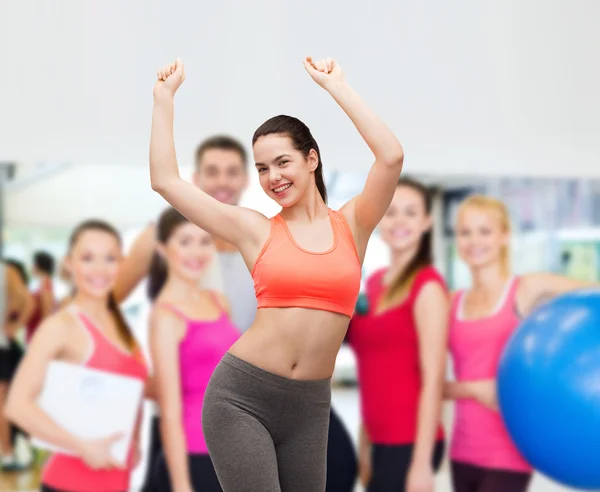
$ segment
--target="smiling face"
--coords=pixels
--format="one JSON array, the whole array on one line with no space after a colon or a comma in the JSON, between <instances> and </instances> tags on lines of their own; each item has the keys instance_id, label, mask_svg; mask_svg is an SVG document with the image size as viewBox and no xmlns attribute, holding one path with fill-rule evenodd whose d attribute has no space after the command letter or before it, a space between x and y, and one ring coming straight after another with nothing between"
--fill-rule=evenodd
<instances>
[{"instance_id":1,"label":"smiling face","mask_svg":"<svg viewBox=\"0 0 600 492\"><path fill-rule=\"evenodd\" d=\"M265 193L283 207L289 207L293 205L306 195L309 187L315 186L314 172L318 165L318 157L316 152L311 149L306 157L299 151L294 148L291 138L282 134L270 134L258 138L253 147L253 152L260 183Z\"/></svg>"},{"instance_id":2,"label":"smiling face","mask_svg":"<svg viewBox=\"0 0 600 492\"><path fill-rule=\"evenodd\" d=\"M77 236L65 261L65 266L70 274L70 279L78 293L95 298L107 298L116 282L122 257L120 239L113 234L102 230L89 229L83 231Z\"/></svg>"},{"instance_id":3,"label":"smiling face","mask_svg":"<svg viewBox=\"0 0 600 492\"><path fill-rule=\"evenodd\" d=\"M193 180L198 187L211 196L221 202L231 205L238 205L242 195L248 183L248 176L245 163L242 156L238 151L230 149L211 148L204 151L197 164Z\"/></svg>"},{"instance_id":4,"label":"smiling face","mask_svg":"<svg viewBox=\"0 0 600 492\"><path fill-rule=\"evenodd\" d=\"M458 254L465 263L472 269L485 267L498 263L502 263L504 269L508 267L507 263L508 247L510 236L506 215L502 210L483 205L467 204L459 210L456 227L456 242Z\"/></svg>"},{"instance_id":5,"label":"smiling face","mask_svg":"<svg viewBox=\"0 0 600 492\"><path fill-rule=\"evenodd\" d=\"M424 233L431 228L431 217L427 211L424 197L420 192L411 186L399 185L396 189L393 198L387 211L379 225L381 239L394 251L399 252L418 248Z\"/></svg>"},{"instance_id":6,"label":"smiling face","mask_svg":"<svg viewBox=\"0 0 600 492\"><path fill-rule=\"evenodd\" d=\"M175 227L168 238L165 243L158 245L158 250L165 260L167 264L169 275L179 277L187 281L196 282L200 280L213 257L215 250L214 242L210 234L190 222L183 222Z\"/></svg>"}]
</instances>

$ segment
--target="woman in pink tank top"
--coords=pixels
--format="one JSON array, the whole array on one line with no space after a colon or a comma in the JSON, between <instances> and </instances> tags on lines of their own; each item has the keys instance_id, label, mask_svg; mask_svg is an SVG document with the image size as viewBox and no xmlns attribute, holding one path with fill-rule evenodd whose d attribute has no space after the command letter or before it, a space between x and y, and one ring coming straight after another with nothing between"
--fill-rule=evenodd
<instances>
[{"instance_id":1,"label":"woman in pink tank top","mask_svg":"<svg viewBox=\"0 0 600 492\"><path fill-rule=\"evenodd\" d=\"M230 321L225 298L219 293L202 290L199 286L207 267L214 257L214 243L210 235L190 222L175 209L169 208L161 216L157 224L158 248L150 270L149 295L154 302L150 332L152 359L158 385L160 424L164 453L157 461L155 482L160 492L190 492L195 491L218 492L222 490L211 462L204 438L201 419L204 394L212 373L232 344L238 339L240 332Z\"/></svg>"},{"instance_id":2,"label":"woman in pink tank top","mask_svg":"<svg viewBox=\"0 0 600 492\"><path fill-rule=\"evenodd\" d=\"M581 282L546 273L529 274L516 277L512 275L509 262L510 222L508 211L503 203L490 197L476 195L468 198L460 205L456 228L457 248L460 256L470 269L473 287L467 291L456 291L452 302L449 341L456 381L447 383L445 390L446 398L456 400L456 413L450 451L454 491L461 492L527 491L533 470L520 454L508 434L498 410L495 381L499 361L505 345L523 316L527 315L540 303L560 294L588 285Z\"/></svg>"},{"instance_id":3,"label":"woman in pink tank top","mask_svg":"<svg viewBox=\"0 0 600 492\"><path fill-rule=\"evenodd\" d=\"M67 451L72 454L54 453L47 462L42 477L42 492L124 492L129 490L130 475L139 458L139 429L142 408L140 400L140 414L129 453L128 463L124 466L114 461L110 449L122 437L118 435L90 440L75 436L60 426L37 405L36 401L43 384L48 364L54 359L137 379L145 383L147 379L147 369L139 348L132 333L114 301L112 291L118 272L121 255L121 243L118 233L106 222L91 220L80 224L74 231L71 237L66 265L70 272L76 291L70 304L44 320L34 335L12 385L6 410L10 419L30 434Z\"/></svg>"}]
</instances>

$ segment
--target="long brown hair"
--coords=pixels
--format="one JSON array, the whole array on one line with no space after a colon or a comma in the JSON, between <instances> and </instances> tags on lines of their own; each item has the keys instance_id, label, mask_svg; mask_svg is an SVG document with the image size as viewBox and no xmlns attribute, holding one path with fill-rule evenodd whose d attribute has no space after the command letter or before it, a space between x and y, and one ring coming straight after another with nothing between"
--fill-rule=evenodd
<instances>
[{"instance_id":1,"label":"long brown hair","mask_svg":"<svg viewBox=\"0 0 600 492\"><path fill-rule=\"evenodd\" d=\"M429 266L433 263L433 256L432 233L431 228L422 234L416 254L410 261L406 267L393 278L381 299L379 308L384 309L393 305L401 299L410 288L414 279L419 271L423 268ZM413 189L421 195L427 216L431 213L432 205L432 193L425 185L417 181L407 178L401 178L398 182L398 187L407 187Z\"/></svg>"},{"instance_id":2,"label":"long brown hair","mask_svg":"<svg viewBox=\"0 0 600 492\"><path fill-rule=\"evenodd\" d=\"M166 262L159 253L155 251L152 258L148 276L147 291L148 296L151 301L155 300L166 283L168 275L168 271ZM173 207L168 207L161 215L158 221L156 229L156 239L161 244L165 244L180 225L189 223L189 220Z\"/></svg>"},{"instance_id":3,"label":"long brown hair","mask_svg":"<svg viewBox=\"0 0 600 492\"><path fill-rule=\"evenodd\" d=\"M111 291L108 298L107 307L111 312L116 323L119 336L128 349L133 350L137 347L137 342L120 309L113 292ZM89 231L99 231L107 233L115 237L121 246L122 243L121 238L117 230L105 221L94 219L81 222L73 231L70 237L69 244L69 253L70 253L83 233Z\"/></svg>"}]
</instances>

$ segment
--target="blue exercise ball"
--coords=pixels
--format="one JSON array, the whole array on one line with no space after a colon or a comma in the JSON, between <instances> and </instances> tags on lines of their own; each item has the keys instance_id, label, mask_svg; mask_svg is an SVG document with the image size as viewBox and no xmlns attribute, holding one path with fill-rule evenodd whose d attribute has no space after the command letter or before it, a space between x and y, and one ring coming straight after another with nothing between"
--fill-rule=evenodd
<instances>
[{"instance_id":1,"label":"blue exercise ball","mask_svg":"<svg viewBox=\"0 0 600 492\"><path fill-rule=\"evenodd\" d=\"M591 289L573 292L559 297L542 306L526 318L507 343L499 364L497 383L499 406L507 429L520 452L533 467L554 480L575 488L600 489L600 289Z\"/></svg>"}]
</instances>

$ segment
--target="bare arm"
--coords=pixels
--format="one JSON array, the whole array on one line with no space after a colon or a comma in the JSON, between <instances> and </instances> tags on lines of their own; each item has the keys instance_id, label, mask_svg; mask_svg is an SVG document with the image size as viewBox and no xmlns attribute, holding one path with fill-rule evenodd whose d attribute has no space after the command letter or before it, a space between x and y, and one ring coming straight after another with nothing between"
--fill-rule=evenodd
<instances>
[{"instance_id":1,"label":"bare arm","mask_svg":"<svg viewBox=\"0 0 600 492\"><path fill-rule=\"evenodd\" d=\"M151 374L146 380L144 388L144 394L143 394L145 399L152 400L156 401L158 397L157 392L155 376Z\"/></svg>"},{"instance_id":2,"label":"bare arm","mask_svg":"<svg viewBox=\"0 0 600 492\"><path fill-rule=\"evenodd\" d=\"M41 315L42 320L46 318L51 315L54 309L55 305L55 300L54 295L52 291L48 289L43 289L40 293Z\"/></svg>"},{"instance_id":3,"label":"bare arm","mask_svg":"<svg viewBox=\"0 0 600 492\"><path fill-rule=\"evenodd\" d=\"M455 382L457 381L446 382L444 389L444 398L448 400L456 400L467 399L476 401L492 410L498 410L498 403L496 385L496 379L467 381Z\"/></svg>"},{"instance_id":4,"label":"bare arm","mask_svg":"<svg viewBox=\"0 0 600 492\"><path fill-rule=\"evenodd\" d=\"M260 213L246 208L224 204L213 198L195 186L180 177L176 156L173 132L174 114L174 95L184 78L183 67L179 59L176 66L167 67L154 88L154 101L151 132L150 151L150 171L152 188L192 222L211 234L234 245L239 249L249 242L261 246L268 234L269 220Z\"/></svg>"},{"instance_id":5,"label":"bare arm","mask_svg":"<svg viewBox=\"0 0 600 492\"><path fill-rule=\"evenodd\" d=\"M449 310L449 299L443 287L438 282L428 282L421 289L417 297L414 308L414 313L418 334L422 385L419 402L416 439L411 466L423 469L431 469L433 451L439 424L446 367L446 356ZM430 308L435 305L435 309Z\"/></svg>"},{"instance_id":6,"label":"bare arm","mask_svg":"<svg viewBox=\"0 0 600 492\"><path fill-rule=\"evenodd\" d=\"M138 236L134 242L128 254L124 260L119 270L119 275L114 290L114 294L118 303L124 302L141 281L148 273L153 255L156 247L155 226L151 224L146 227Z\"/></svg>"},{"instance_id":7,"label":"bare arm","mask_svg":"<svg viewBox=\"0 0 600 492\"><path fill-rule=\"evenodd\" d=\"M30 317L34 308L33 299L21 277L15 268L11 265L7 265L6 269L7 291L8 295L7 310L7 314L14 312L18 313L17 319L10 322L5 321L7 333L10 337L14 336L17 330L26 324Z\"/></svg>"},{"instance_id":8,"label":"bare arm","mask_svg":"<svg viewBox=\"0 0 600 492\"><path fill-rule=\"evenodd\" d=\"M182 419L182 403L181 384L179 368L179 343L185 329L182 325L182 321L171 313L157 309L152 314L150 329L150 343L157 391L161 417L161 434L173 489L186 491L191 489L185 437Z\"/></svg>"},{"instance_id":9,"label":"bare arm","mask_svg":"<svg viewBox=\"0 0 600 492\"><path fill-rule=\"evenodd\" d=\"M444 392L444 398L450 400L470 399L474 399L474 393L470 382L465 382L449 381L445 383Z\"/></svg>"},{"instance_id":10,"label":"bare arm","mask_svg":"<svg viewBox=\"0 0 600 492\"><path fill-rule=\"evenodd\" d=\"M317 62L307 59L305 66L312 78L320 85L325 88L351 120L374 155L375 159L362 192L341 209L351 218L350 223L355 225L358 240L364 245L388 208L394 193L402 169L404 158L403 148L395 135L389 128L361 98L346 81L339 66L331 59Z\"/></svg>"},{"instance_id":11,"label":"bare arm","mask_svg":"<svg viewBox=\"0 0 600 492\"><path fill-rule=\"evenodd\" d=\"M404 157L403 148L394 134L387 126L367 105L347 83L334 86L330 93L350 118L374 155L375 160L370 169L362 192L346 205L353 210L353 221L356 225L357 239L362 242L366 242L377 225L383 217L389 206L394 194L403 165Z\"/></svg>"},{"instance_id":12,"label":"bare arm","mask_svg":"<svg viewBox=\"0 0 600 492\"><path fill-rule=\"evenodd\" d=\"M57 424L54 420L39 407L36 401L42 389L48 365L54 359L59 357L67 339L67 330L66 325L69 321L62 312L42 322L33 337L11 385L5 410L7 418L32 435L63 448L79 454L82 444L80 440Z\"/></svg>"},{"instance_id":13,"label":"bare arm","mask_svg":"<svg viewBox=\"0 0 600 492\"><path fill-rule=\"evenodd\" d=\"M368 485L371 478L372 472L371 460L372 444L369 438L365 427L362 422L359 429L358 452L359 476L359 480L362 486L366 488Z\"/></svg>"},{"instance_id":14,"label":"bare arm","mask_svg":"<svg viewBox=\"0 0 600 492\"><path fill-rule=\"evenodd\" d=\"M517 301L518 307L522 310L521 314L525 316L531 313L532 310L541 303L568 292L589 287L597 286L599 284L577 280L562 276L548 273L534 273L522 276L517 293Z\"/></svg>"}]
</instances>

